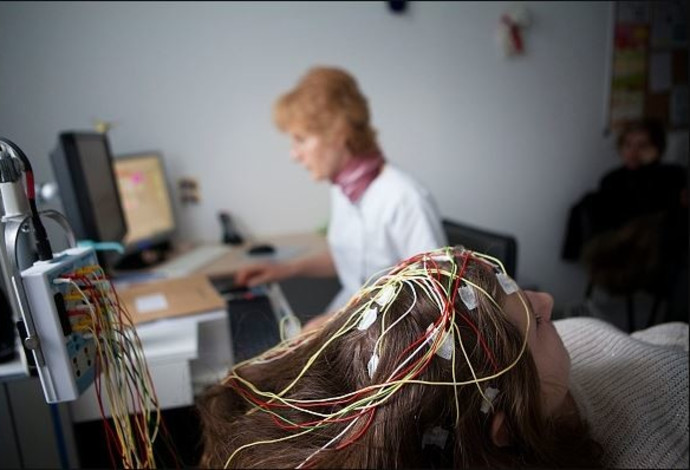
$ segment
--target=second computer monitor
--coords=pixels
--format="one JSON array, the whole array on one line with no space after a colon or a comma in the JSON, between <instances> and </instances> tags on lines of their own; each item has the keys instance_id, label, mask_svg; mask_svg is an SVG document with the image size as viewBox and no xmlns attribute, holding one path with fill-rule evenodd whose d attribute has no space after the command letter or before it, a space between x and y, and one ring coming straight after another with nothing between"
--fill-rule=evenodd
<instances>
[{"instance_id":1,"label":"second computer monitor","mask_svg":"<svg viewBox=\"0 0 690 470\"><path fill-rule=\"evenodd\" d=\"M135 253L144 250L161 248L159 246L169 244L174 234L176 226L171 196L161 154L157 152L143 152L134 154L116 156L113 162L114 170L128 229L124 241L126 252Z\"/></svg>"}]
</instances>

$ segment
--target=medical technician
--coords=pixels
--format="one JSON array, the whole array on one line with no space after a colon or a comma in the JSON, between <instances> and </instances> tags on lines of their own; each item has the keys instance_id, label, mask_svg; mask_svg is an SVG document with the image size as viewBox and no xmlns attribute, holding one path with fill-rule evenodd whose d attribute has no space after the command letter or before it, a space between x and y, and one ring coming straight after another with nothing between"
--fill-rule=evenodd
<instances>
[{"instance_id":1,"label":"medical technician","mask_svg":"<svg viewBox=\"0 0 690 470\"><path fill-rule=\"evenodd\" d=\"M378 144L375 131L371 125L367 98L362 94L354 77L343 69L330 67L314 67L303 76L294 89L279 97L274 106L273 117L278 128L289 135L291 140L291 157L305 167L315 181L331 182L331 208L327 239L329 249L315 256L278 263L257 263L238 272L235 278L237 283L252 286L296 276L338 276L342 289L329 305L326 312L332 312L344 306L350 298L372 275L384 273L386 269L414 254L447 245L447 241L436 204L428 190L413 178L386 160Z\"/></svg>"}]
</instances>

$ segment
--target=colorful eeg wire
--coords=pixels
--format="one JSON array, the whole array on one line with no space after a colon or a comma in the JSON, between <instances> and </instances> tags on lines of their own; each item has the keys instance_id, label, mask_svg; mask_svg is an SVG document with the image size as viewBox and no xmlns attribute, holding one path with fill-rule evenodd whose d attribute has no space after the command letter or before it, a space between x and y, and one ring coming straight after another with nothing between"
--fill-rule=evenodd
<instances>
[{"instance_id":1,"label":"colorful eeg wire","mask_svg":"<svg viewBox=\"0 0 690 470\"><path fill-rule=\"evenodd\" d=\"M378 273L372 276L362 288L336 316L349 314L347 320L307 361L300 373L278 393L260 390L240 374L243 366L266 363L289 354L315 337L319 330L305 333L292 340L285 341L255 358L237 364L223 381L253 406L246 413L263 412L269 414L277 427L293 433L279 438L248 443L236 448L224 463L226 469L238 453L250 447L290 440L336 423L350 422L343 430L299 464L297 468L306 467L319 452L329 448L340 449L347 447L366 433L378 408L389 400L403 387L410 384L454 387L456 420L460 418L460 404L458 398L458 386L475 385L483 399L482 413L489 408L497 390L481 386L511 370L522 357L527 345L527 333L530 327L530 311L523 295L498 259L462 248L447 247L416 256L400 263L386 274ZM413 311L418 299L417 289L437 306L439 317L397 357L395 370L382 380L378 377L375 383L343 395L315 400L286 398L286 394L295 386L322 353L337 339L356 329L366 330L375 322L380 322L380 335L377 339L368 366L369 377L374 378L386 335ZM463 276L470 258L483 263L492 269L506 294L517 292L527 319L521 349L510 365L500 367L472 319L454 307L457 294L469 311L476 307L476 295L484 296L498 311L503 312L502 308L490 294L480 286ZM493 371L490 375L478 376L466 350L460 331L459 321L471 329L489 361ZM417 379L437 355L452 362L452 381L433 382ZM412 288L413 301L403 314L388 324L387 312L405 285ZM292 421L280 411L293 409L313 417L310 421L298 423ZM472 376L460 379L455 376L456 360L464 360ZM345 405L330 413L314 410L331 405ZM438 261L450 262L450 269L440 267ZM354 308L360 300L368 297L369 300ZM459 349L462 357L456 357Z\"/></svg>"},{"instance_id":2,"label":"colorful eeg wire","mask_svg":"<svg viewBox=\"0 0 690 470\"><path fill-rule=\"evenodd\" d=\"M152 446L159 436L171 445L162 420L159 404L140 341L131 319L101 267L94 265L77 269L54 280L54 284L67 284L68 288L64 297L73 331L87 338L93 338L96 347L94 384L99 408L103 419L111 461L114 468L156 468L156 462ZM106 403L112 417L112 424L106 419ZM115 463L115 457L120 458L121 466Z\"/></svg>"}]
</instances>

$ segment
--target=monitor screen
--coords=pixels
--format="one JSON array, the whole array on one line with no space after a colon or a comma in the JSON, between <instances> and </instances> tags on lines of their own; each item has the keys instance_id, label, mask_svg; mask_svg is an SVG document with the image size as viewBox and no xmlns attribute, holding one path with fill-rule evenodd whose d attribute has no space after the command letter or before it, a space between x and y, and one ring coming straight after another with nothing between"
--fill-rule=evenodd
<instances>
[{"instance_id":1,"label":"monitor screen","mask_svg":"<svg viewBox=\"0 0 690 470\"><path fill-rule=\"evenodd\" d=\"M58 147L50 154L53 170L56 178L65 215L70 223L78 240L90 240L96 242L121 242L126 232L127 228L118 193L112 166L112 157L107 136L101 133L91 132L64 132L59 135Z\"/></svg>"},{"instance_id":2,"label":"monitor screen","mask_svg":"<svg viewBox=\"0 0 690 470\"><path fill-rule=\"evenodd\" d=\"M158 243L170 241L176 229L174 214L166 174L160 153L154 152L145 152L136 154L118 156L114 158L113 165L120 197L128 227L124 242L126 251L130 253L155 247Z\"/></svg>"}]
</instances>

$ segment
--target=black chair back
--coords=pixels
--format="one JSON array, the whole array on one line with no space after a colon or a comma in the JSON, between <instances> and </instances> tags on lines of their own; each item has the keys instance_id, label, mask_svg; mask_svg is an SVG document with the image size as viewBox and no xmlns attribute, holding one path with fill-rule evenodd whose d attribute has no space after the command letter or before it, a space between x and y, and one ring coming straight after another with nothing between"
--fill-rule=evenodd
<instances>
[{"instance_id":1,"label":"black chair back","mask_svg":"<svg viewBox=\"0 0 690 470\"><path fill-rule=\"evenodd\" d=\"M515 237L511 235L502 234L444 219L442 223L450 245L461 245L468 249L490 255L500 260L503 264L508 274L515 280L517 265L517 241Z\"/></svg>"}]
</instances>

